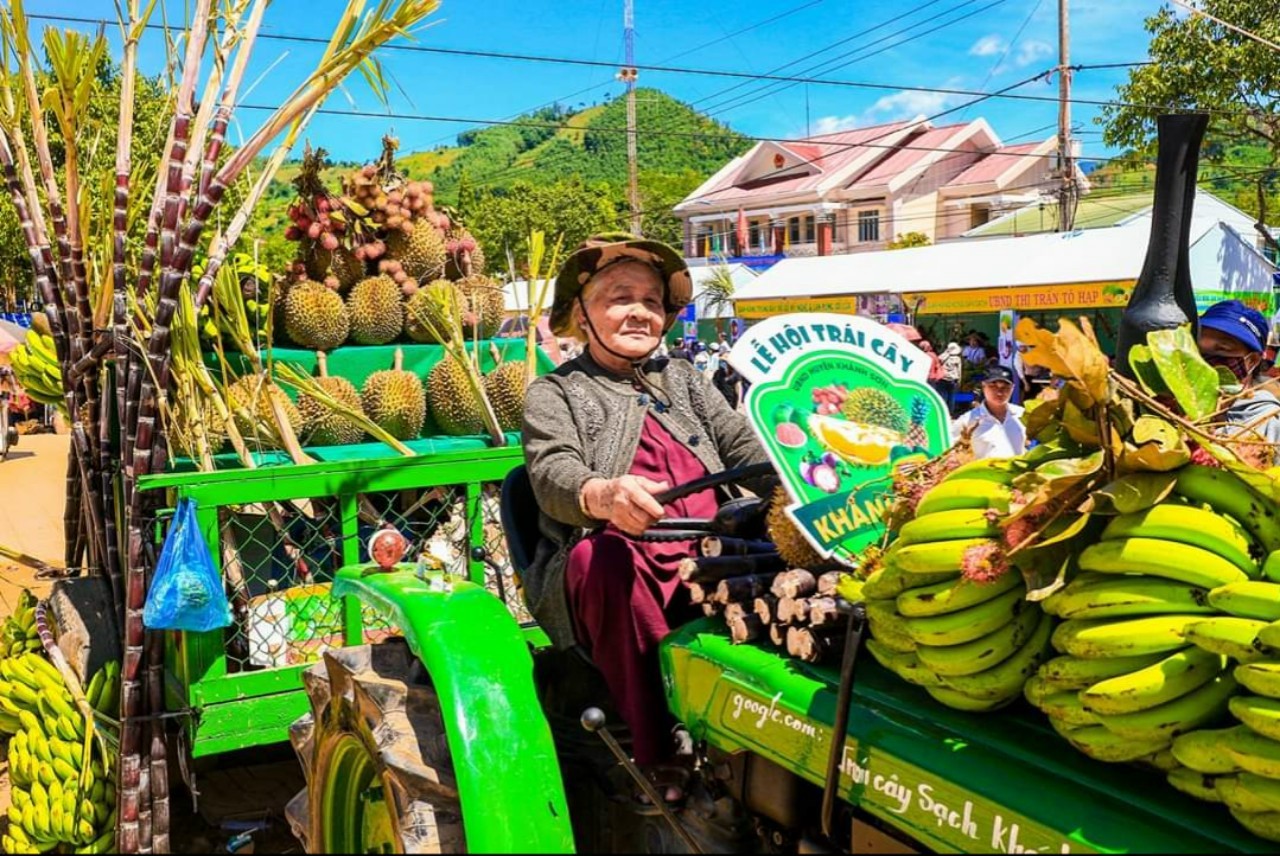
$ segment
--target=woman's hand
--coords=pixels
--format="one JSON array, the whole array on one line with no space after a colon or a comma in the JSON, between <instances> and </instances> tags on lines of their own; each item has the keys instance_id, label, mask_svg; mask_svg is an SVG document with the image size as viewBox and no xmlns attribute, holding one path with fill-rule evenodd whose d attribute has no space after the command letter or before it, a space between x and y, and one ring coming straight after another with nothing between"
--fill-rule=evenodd
<instances>
[{"instance_id":1,"label":"woman's hand","mask_svg":"<svg viewBox=\"0 0 1280 856\"><path fill-rule=\"evenodd\" d=\"M591 478L583 484L581 496L583 510L592 518L608 522L629 535L638 536L665 515L665 510L654 498L654 494L664 491L670 486L665 482L657 482L641 476L625 475L615 479Z\"/></svg>"}]
</instances>

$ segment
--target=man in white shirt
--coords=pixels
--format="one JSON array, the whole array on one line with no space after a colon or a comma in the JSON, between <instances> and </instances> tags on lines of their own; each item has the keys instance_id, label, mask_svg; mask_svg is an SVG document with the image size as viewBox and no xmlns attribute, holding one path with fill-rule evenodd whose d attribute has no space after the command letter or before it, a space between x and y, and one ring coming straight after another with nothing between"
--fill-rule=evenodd
<instances>
[{"instance_id":1,"label":"man in white shirt","mask_svg":"<svg viewBox=\"0 0 1280 856\"><path fill-rule=\"evenodd\" d=\"M1013 390L1013 373L1005 366L994 365L987 368L982 384L983 401L968 412L953 420L951 430L953 441L958 440L963 432L972 427L971 442L975 458L1005 458L1020 455L1026 449L1026 434L1022 419L1024 408L1010 402Z\"/></svg>"}]
</instances>

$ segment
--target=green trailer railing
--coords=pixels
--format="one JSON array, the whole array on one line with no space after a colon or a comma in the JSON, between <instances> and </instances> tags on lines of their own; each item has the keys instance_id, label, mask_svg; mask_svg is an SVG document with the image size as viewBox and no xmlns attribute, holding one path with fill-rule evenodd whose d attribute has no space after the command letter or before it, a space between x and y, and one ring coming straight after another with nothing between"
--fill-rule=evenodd
<instances>
[{"instance_id":1,"label":"green trailer railing","mask_svg":"<svg viewBox=\"0 0 1280 856\"><path fill-rule=\"evenodd\" d=\"M310 464L228 470L211 473L177 472L144 478L142 489L163 490L170 508L183 498L194 499L203 536L231 591L236 621L226 630L202 633L172 632L166 636L166 701L169 712L183 712L190 755L199 757L287 740L289 725L308 709L300 674L326 648L377 640L399 632L353 598L330 598L330 585L339 567L367 562L366 541L382 521L391 523L412 542L405 561L444 546L453 558L447 570L489 588L505 602L534 644L545 644L545 636L529 619L509 565L498 515L499 486L508 471L524 461L517 437L509 435L510 445L494 448L483 438L440 438L410 442L431 453L412 457L395 456L385 446L337 447L329 452L333 459ZM496 574L470 554L473 547L483 546L500 570Z\"/></svg>"}]
</instances>

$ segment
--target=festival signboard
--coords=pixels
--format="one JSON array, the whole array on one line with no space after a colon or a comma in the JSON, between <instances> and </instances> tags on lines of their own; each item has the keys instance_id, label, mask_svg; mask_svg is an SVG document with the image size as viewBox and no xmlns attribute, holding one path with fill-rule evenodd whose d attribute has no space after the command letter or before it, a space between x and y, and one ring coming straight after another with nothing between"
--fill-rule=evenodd
<instances>
[{"instance_id":1,"label":"festival signboard","mask_svg":"<svg viewBox=\"0 0 1280 856\"><path fill-rule=\"evenodd\" d=\"M910 459L927 460L950 447L950 428L945 403L927 383L930 358L901 335L865 317L826 313L802 313L771 317L749 328L732 348L728 360L750 385L745 401L747 415L791 498L786 512L821 555L855 566L861 549L883 537L885 513L893 501L892 474L895 466Z\"/></svg>"}]
</instances>

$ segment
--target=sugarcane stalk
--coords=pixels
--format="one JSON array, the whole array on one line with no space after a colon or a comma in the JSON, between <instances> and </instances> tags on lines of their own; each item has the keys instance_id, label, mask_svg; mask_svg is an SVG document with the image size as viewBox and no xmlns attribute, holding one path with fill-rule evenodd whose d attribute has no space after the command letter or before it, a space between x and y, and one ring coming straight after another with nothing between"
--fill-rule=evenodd
<instances>
[{"instance_id":1,"label":"sugarcane stalk","mask_svg":"<svg viewBox=\"0 0 1280 856\"><path fill-rule=\"evenodd\" d=\"M705 557L736 556L764 553L776 553L777 549L775 543L769 541L740 539L724 536L709 535L702 538L699 545L700 554Z\"/></svg>"},{"instance_id":2,"label":"sugarcane stalk","mask_svg":"<svg viewBox=\"0 0 1280 856\"><path fill-rule=\"evenodd\" d=\"M814 597L809 600L808 614L809 626L816 628L829 626L839 622L843 622L843 618L834 597Z\"/></svg>"},{"instance_id":3,"label":"sugarcane stalk","mask_svg":"<svg viewBox=\"0 0 1280 856\"><path fill-rule=\"evenodd\" d=\"M776 616L778 598L771 594L765 594L755 598L753 604L754 612L759 616L764 624L772 624L776 620Z\"/></svg>"},{"instance_id":4,"label":"sugarcane stalk","mask_svg":"<svg viewBox=\"0 0 1280 856\"><path fill-rule=\"evenodd\" d=\"M713 597L718 603L725 604L736 601L752 601L757 597L769 591L774 574L750 574L743 576L738 576L721 579L718 583Z\"/></svg>"},{"instance_id":5,"label":"sugarcane stalk","mask_svg":"<svg viewBox=\"0 0 1280 856\"><path fill-rule=\"evenodd\" d=\"M818 595L825 597L832 597L836 595L838 586L842 575L848 571L828 571L822 574L818 577L816 589Z\"/></svg>"},{"instance_id":6,"label":"sugarcane stalk","mask_svg":"<svg viewBox=\"0 0 1280 856\"><path fill-rule=\"evenodd\" d=\"M772 645L781 648L786 647L786 634L787 628L786 626L775 622L768 625L767 630L768 637Z\"/></svg>"},{"instance_id":7,"label":"sugarcane stalk","mask_svg":"<svg viewBox=\"0 0 1280 856\"><path fill-rule=\"evenodd\" d=\"M812 573L804 569L791 569L778 574L773 583L771 593L780 598L795 598L806 597L816 592L817 582Z\"/></svg>"},{"instance_id":8,"label":"sugarcane stalk","mask_svg":"<svg viewBox=\"0 0 1280 856\"><path fill-rule=\"evenodd\" d=\"M808 619L808 609L809 603L806 598L788 597L779 597L777 603L775 621L782 624L804 624Z\"/></svg>"},{"instance_id":9,"label":"sugarcane stalk","mask_svg":"<svg viewBox=\"0 0 1280 856\"><path fill-rule=\"evenodd\" d=\"M711 557L703 556L682 559L677 566L677 572L681 578L687 582L696 582L706 584L716 583L727 578L756 574L772 576L783 569L784 565L778 553L759 553L761 554L720 556Z\"/></svg>"},{"instance_id":10,"label":"sugarcane stalk","mask_svg":"<svg viewBox=\"0 0 1280 856\"><path fill-rule=\"evenodd\" d=\"M713 617L719 613L719 605L712 602L704 602L699 604L705 617Z\"/></svg>"},{"instance_id":11,"label":"sugarcane stalk","mask_svg":"<svg viewBox=\"0 0 1280 856\"><path fill-rule=\"evenodd\" d=\"M687 583L690 599L693 604L702 604L713 603L711 596L715 590L709 593L705 587L698 583Z\"/></svg>"},{"instance_id":12,"label":"sugarcane stalk","mask_svg":"<svg viewBox=\"0 0 1280 856\"><path fill-rule=\"evenodd\" d=\"M834 635L815 628L790 626L786 632L786 647L790 655L809 663L818 663L830 657L835 649Z\"/></svg>"},{"instance_id":13,"label":"sugarcane stalk","mask_svg":"<svg viewBox=\"0 0 1280 856\"><path fill-rule=\"evenodd\" d=\"M763 633L765 626L756 614L744 614L727 617L727 622L733 644L742 644L759 638Z\"/></svg>"},{"instance_id":14,"label":"sugarcane stalk","mask_svg":"<svg viewBox=\"0 0 1280 856\"><path fill-rule=\"evenodd\" d=\"M735 618L741 618L749 614L755 615L749 607L751 605L741 602L733 602L725 604L722 611L727 622Z\"/></svg>"}]
</instances>

